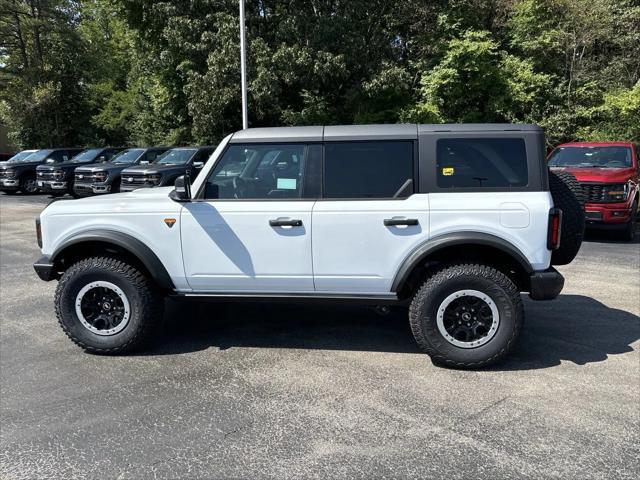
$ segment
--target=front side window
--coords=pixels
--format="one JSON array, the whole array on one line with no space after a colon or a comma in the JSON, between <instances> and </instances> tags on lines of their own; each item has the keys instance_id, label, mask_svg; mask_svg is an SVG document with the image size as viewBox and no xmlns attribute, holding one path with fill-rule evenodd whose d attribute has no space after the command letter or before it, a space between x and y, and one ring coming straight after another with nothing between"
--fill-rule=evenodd
<instances>
[{"instance_id":1,"label":"front side window","mask_svg":"<svg viewBox=\"0 0 640 480\"><path fill-rule=\"evenodd\" d=\"M217 163L210 175L205 185L204 197L208 199L290 199L301 198L305 161L305 144L256 145L231 145Z\"/></svg>"},{"instance_id":2,"label":"front side window","mask_svg":"<svg viewBox=\"0 0 640 480\"><path fill-rule=\"evenodd\" d=\"M528 173L526 149L524 140L520 138L451 138L437 140L437 185L441 188L477 188L500 187L521 187L528 185Z\"/></svg>"},{"instance_id":3,"label":"front side window","mask_svg":"<svg viewBox=\"0 0 640 480\"><path fill-rule=\"evenodd\" d=\"M596 146L592 147L560 147L554 151L549 161L549 166L562 167L585 168L628 168L632 166L632 155L631 148L623 146Z\"/></svg>"},{"instance_id":4,"label":"front side window","mask_svg":"<svg viewBox=\"0 0 640 480\"><path fill-rule=\"evenodd\" d=\"M325 144L324 177L324 184L323 197L331 199L350 198L405 198L413 192L413 178L414 174L413 157L413 141L363 141L361 142L338 142Z\"/></svg>"}]
</instances>

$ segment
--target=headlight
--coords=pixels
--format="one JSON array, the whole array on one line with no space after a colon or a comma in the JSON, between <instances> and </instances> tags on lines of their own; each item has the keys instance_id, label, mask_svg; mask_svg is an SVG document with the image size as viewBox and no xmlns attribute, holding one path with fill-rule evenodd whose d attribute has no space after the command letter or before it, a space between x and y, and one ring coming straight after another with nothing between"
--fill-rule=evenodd
<instances>
[{"instance_id":1,"label":"headlight","mask_svg":"<svg viewBox=\"0 0 640 480\"><path fill-rule=\"evenodd\" d=\"M11 178L13 178L15 175L15 170L10 169L6 169L5 172L6 177Z\"/></svg>"},{"instance_id":2,"label":"headlight","mask_svg":"<svg viewBox=\"0 0 640 480\"><path fill-rule=\"evenodd\" d=\"M95 172L93 176L94 176L94 180L98 182L103 182L107 179L108 175L108 173L106 172Z\"/></svg>"},{"instance_id":3,"label":"headlight","mask_svg":"<svg viewBox=\"0 0 640 480\"><path fill-rule=\"evenodd\" d=\"M604 186L603 191L603 196L606 201L613 202L618 201L622 201L626 200L628 193L628 184L610 184Z\"/></svg>"},{"instance_id":4,"label":"headlight","mask_svg":"<svg viewBox=\"0 0 640 480\"><path fill-rule=\"evenodd\" d=\"M37 175L38 177L42 177L44 176L44 172L40 171L37 171Z\"/></svg>"},{"instance_id":5,"label":"headlight","mask_svg":"<svg viewBox=\"0 0 640 480\"><path fill-rule=\"evenodd\" d=\"M150 183L156 184L160 183L160 181L162 177L160 174L152 174L146 176L146 181Z\"/></svg>"}]
</instances>

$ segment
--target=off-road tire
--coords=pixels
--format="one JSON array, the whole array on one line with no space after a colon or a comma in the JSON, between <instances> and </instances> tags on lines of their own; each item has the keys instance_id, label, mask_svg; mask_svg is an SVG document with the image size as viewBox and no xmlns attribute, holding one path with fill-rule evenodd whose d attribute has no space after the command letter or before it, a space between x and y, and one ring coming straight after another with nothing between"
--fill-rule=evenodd
<instances>
[{"instance_id":1,"label":"off-road tire","mask_svg":"<svg viewBox=\"0 0 640 480\"><path fill-rule=\"evenodd\" d=\"M562 210L561 240L559 248L553 251L551 261L552 265L565 265L570 263L578 253L583 240L585 226L584 197L581 186L571 173L561 171L555 172L549 170L549 184L554 206Z\"/></svg>"},{"instance_id":2,"label":"off-road tire","mask_svg":"<svg viewBox=\"0 0 640 480\"><path fill-rule=\"evenodd\" d=\"M497 362L504 358L514 345L521 329L524 319L524 309L518 288L507 276L490 266L475 264L461 264L447 266L430 276L414 294L409 310L409 317L411 329L418 346L430 356L434 364L459 369L475 369L482 368ZM496 333L486 344L473 348L461 348L447 341L437 328L437 312L444 299L453 293L467 289L477 290L489 296L493 301L498 309L500 319Z\"/></svg>"},{"instance_id":3,"label":"off-road tire","mask_svg":"<svg viewBox=\"0 0 640 480\"><path fill-rule=\"evenodd\" d=\"M164 307L164 300L155 285L139 268L111 256L101 256L82 259L68 268L58 283L55 295L55 310L60 325L68 337L79 346L88 352L96 354L119 354L132 352L142 347L151 339L161 321ZM95 281L107 281L119 287L125 294L130 305L130 316L126 327L118 333L106 336L93 333L82 324L76 313L75 301L79 291L86 285Z\"/></svg>"}]
</instances>

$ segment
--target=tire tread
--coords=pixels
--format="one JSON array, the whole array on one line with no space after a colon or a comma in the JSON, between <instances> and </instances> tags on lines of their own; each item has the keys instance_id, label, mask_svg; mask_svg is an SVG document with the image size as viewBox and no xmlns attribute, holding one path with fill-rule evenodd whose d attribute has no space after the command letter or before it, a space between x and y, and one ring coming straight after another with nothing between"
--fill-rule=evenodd
<instances>
[{"instance_id":1,"label":"tire tread","mask_svg":"<svg viewBox=\"0 0 640 480\"><path fill-rule=\"evenodd\" d=\"M437 271L425 281L416 291L410 305L409 312L410 327L418 346L428 354L434 363L461 369L475 369L482 368L499 361L506 356L515 343L521 329L524 317L524 306L517 287L505 274L490 266L479 264L449 264ZM420 315L418 311L421 306L427 303L434 290L443 283L461 275L480 276L494 282L504 290L515 308L516 322L512 333L509 339L500 351L483 361L479 362L460 362L444 357L431 343L424 333Z\"/></svg>"},{"instance_id":2,"label":"tire tread","mask_svg":"<svg viewBox=\"0 0 640 480\"><path fill-rule=\"evenodd\" d=\"M155 325L161 317L163 312L163 306L162 299L156 289L143 272L131 265L114 257L105 255L97 257L90 257L79 260L68 268L57 285L54 301L57 320L67 337L77 345L86 351L92 353L106 355L111 355L131 352L141 347L151 338ZM79 273L88 268L97 268L95 267L106 269L119 274L126 278L138 292L148 309L142 313L143 319L140 326L132 337L124 344L117 347L105 348L88 345L72 333L63 320L62 303L62 296L66 286L73 278L75 274Z\"/></svg>"}]
</instances>

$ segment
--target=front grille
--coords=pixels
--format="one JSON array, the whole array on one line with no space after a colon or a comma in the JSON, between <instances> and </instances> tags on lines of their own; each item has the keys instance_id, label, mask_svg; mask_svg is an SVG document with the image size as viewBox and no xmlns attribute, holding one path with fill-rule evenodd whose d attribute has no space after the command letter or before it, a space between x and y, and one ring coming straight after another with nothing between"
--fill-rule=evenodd
<instances>
[{"instance_id":1,"label":"front grille","mask_svg":"<svg viewBox=\"0 0 640 480\"><path fill-rule=\"evenodd\" d=\"M52 171L39 171L41 172L37 172L37 176L38 180L46 180L44 181L58 180L62 177L57 175Z\"/></svg>"},{"instance_id":2,"label":"front grille","mask_svg":"<svg viewBox=\"0 0 640 480\"><path fill-rule=\"evenodd\" d=\"M580 183L584 199L585 202L594 203L603 203L607 201L606 196L605 184L589 183Z\"/></svg>"},{"instance_id":3,"label":"front grille","mask_svg":"<svg viewBox=\"0 0 640 480\"><path fill-rule=\"evenodd\" d=\"M120 182L124 185L144 185L146 182L146 176L143 174L123 174Z\"/></svg>"},{"instance_id":4,"label":"front grille","mask_svg":"<svg viewBox=\"0 0 640 480\"><path fill-rule=\"evenodd\" d=\"M94 180L94 175L91 173L76 173L74 183L77 184L91 184Z\"/></svg>"}]
</instances>

